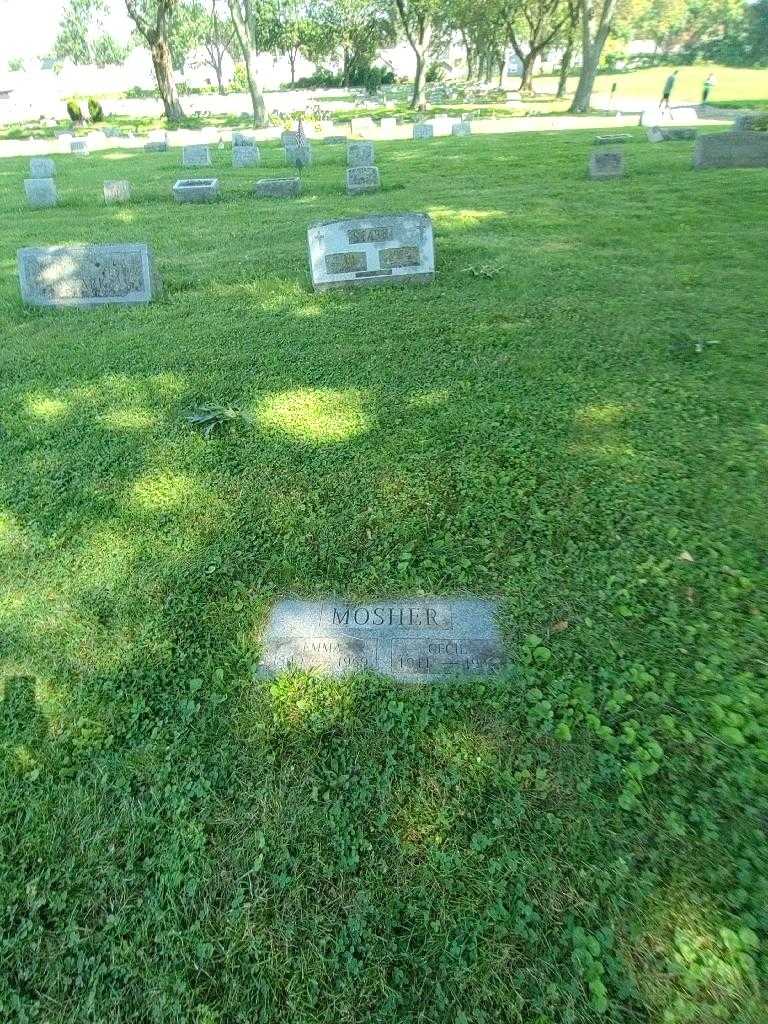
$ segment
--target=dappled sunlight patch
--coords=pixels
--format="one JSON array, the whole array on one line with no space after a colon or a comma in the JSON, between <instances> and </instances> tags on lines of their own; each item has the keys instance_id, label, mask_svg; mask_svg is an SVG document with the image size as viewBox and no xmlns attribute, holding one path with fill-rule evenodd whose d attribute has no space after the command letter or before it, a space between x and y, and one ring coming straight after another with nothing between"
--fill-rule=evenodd
<instances>
[{"instance_id":1,"label":"dappled sunlight patch","mask_svg":"<svg viewBox=\"0 0 768 1024\"><path fill-rule=\"evenodd\" d=\"M626 410L625 406L614 403L591 404L575 410L574 417L577 424L589 428L614 425L622 421L626 415Z\"/></svg>"},{"instance_id":2,"label":"dappled sunlight patch","mask_svg":"<svg viewBox=\"0 0 768 1024\"><path fill-rule=\"evenodd\" d=\"M131 224L136 218L135 212L129 209L121 208L123 209L115 210L113 215L115 220L122 224Z\"/></svg>"},{"instance_id":3,"label":"dappled sunlight patch","mask_svg":"<svg viewBox=\"0 0 768 1024\"><path fill-rule=\"evenodd\" d=\"M634 447L628 444L614 441L604 441L584 442L572 444L568 447L569 454L596 457L607 460L618 462L641 462L641 456Z\"/></svg>"},{"instance_id":4,"label":"dappled sunlight patch","mask_svg":"<svg viewBox=\"0 0 768 1024\"><path fill-rule=\"evenodd\" d=\"M508 218L509 214L505 211L499 210L455 209L444 207L430 207L428 212L438 228L471 228L490 220Z\"/></svg>"},{"instance_id":5,"label":"dappled sunlight patch","mask_svg":"<svg viewBox=\"0 0 768 1024\"><path fill-rule=\"evenodd\" d=\"M263 400L257 412L257 418L264 427L283 432L295 438L320 444L344 441L360 435L370 428L369 418L364 411L361 392L355 390L303 389L277 393Z\"/></svg>"},{"instance_id":6,"label":"dappled sunlight patch","mask_svg":"<svg viewBox=\"0 0 768 1024\"><path fill-rule=\"evenodd\" d=\"M129 492L131 504L144 511L157 512L176 510L189 503L200 501L203 496L200 488L196 481L188 474L158 471L152 471L143 475L133 482Z\"/></svg>"},{"instance_id":7,"label":"dappled sunlight patch","mask_svg":"<svg viewBox=\"0 0 768 1024\"><path fill-rule=\"evenodd\" d=\"M99 418L99 422L110 429L119 430L143 430L150 429L159 423L159 417L155 414L146 409L124 407L126 408L117 408L103 414Z\"/></svg>"},{"instance_id":8,"label":"dappled sunlight patch","mask_svg":"<svg viewBox=\"0 0 768 1024\"><path fill-rule=\"evenodd\" d=\"M463 724L457 728L440 727L426 738L425 752L447 765L476 772L491 769L498 761L498 742L494 736L482 732L469 724Z\"/></svg>"},{"instance_id":9,"label":"dappled sunlight patch","mask_svg":"<svg viewBox=\"0 0 768 1024\"><path fill-rule=\"evenodd\" d=\"M21 525L16 517L4 510L0 510L0 552L9 555L13 552L18 554L21 549L26 549L30 546L25 530Z\"/></svg>"},{"instance_id":10,"label":"dappled sunlight patch","mask_svg":"<svg viewBox=\"0 0 768 1024\"><path fill-rule=\"evenodd\" d=\"M408 406L416 408L427 408L437 406L443 404L449 400L450 396L450 392L448 388L439 388L426 391L419 395L413 396L406 401Z\"/></svg>"},{"instance_id":11,"label":"dappled sunlight patch","mask_svg":"<svg viewBox=\"0 0 768 1024\"><path fill-rule=\"evenodd\" d=\"M318 673L311 673L294 670L287 670L264 682L263 692L268 699L275 724L286 729L300 729L313 732L321 732L344 717L351 705L354 691L349 678L331 678ZM256 634L254 638L255 643L260 643L260 635Z\"/></svg>"},{"instance_id":12,"label":"dappled sunlight patch","mask_svg":"<svg viewBox=\"0 0 768 1024\"><path fill-rule=\"evenodd\" d=\"M25 404L26 411L29 415L39 419L48 420L54 420L65 414L68 408L68 403L60 399L41 394L34 394L27 397Z\"/></svg>"}]
</instances>

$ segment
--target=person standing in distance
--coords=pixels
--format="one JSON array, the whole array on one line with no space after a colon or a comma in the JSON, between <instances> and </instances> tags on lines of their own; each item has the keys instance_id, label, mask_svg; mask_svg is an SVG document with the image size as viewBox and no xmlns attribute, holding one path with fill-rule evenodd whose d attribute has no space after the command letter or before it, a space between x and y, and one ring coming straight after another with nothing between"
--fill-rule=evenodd
<instances>
[{"instance_id":1,"label":"person standing in distance","mask_svg":"<svg viewBox=\"0 0 768 1024\"><path fill-rule=\"evenodd\" d=\"M670 104L670 97L675 84L679 69L676 69L673 73L668 76L665 82L662 97L659 106L659 110L669 110Z\"/></svg>"},{"instance_id":2,"label":"person standing in distance","mask_svg":"<svg viewBox=\"0 0 768 1024\"><path fill-rule=\"evenodd\" d=\"M716 76L711 72L704 81L702 95L702 103L706 103L711 90L716 84Z\"/></svg>"}]
</instances>

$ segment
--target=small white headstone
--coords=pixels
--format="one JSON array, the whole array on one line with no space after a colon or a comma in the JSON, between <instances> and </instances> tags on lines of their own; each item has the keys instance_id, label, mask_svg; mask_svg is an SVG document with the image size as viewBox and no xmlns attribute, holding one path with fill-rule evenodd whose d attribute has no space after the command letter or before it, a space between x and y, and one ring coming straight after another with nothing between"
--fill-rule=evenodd
<instances>
[{"instance_id":1,"label":"small white headstone","mask_svg":"<svg viewBox=\"0 0 768 1024\"><path fill-rule=\"evenodd\" d=\"M103 182L103 190L105 203L109 205L114 204L125 203L130 201L130 182L126 180L111 180Z\"/></svg>"}]
</instances>

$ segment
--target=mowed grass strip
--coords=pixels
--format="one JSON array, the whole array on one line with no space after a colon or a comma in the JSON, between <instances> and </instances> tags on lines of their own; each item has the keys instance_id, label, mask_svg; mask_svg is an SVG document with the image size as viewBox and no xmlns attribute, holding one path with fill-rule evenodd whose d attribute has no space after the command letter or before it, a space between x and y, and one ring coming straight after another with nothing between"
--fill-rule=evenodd
<instances>
[{"instance_id":1,"label":"mowed grass strip","mask_svg":"<svg viewBox=\"0 0 768 1024\"><path fill-rule=\"evenodd\" d=\"M591 132L376 144L383 192L353 199L343 194L344 148L318 147L297 201L256 201L248 192L256 177L292 173L268 145L263 168L231 170L229 151L212 151L225 199L211 206L176 206L169 190L183 170L178 152L57 157L60 207L36 212L23 209L24 160L0 163L0 389L0 747L0 1017L17 1022L486 1022L757 1023L765 1019L767 909L766 494L765 170L693 172L690 144L626 144L627 179L587 181ZM411 689L363 676L332 683L293 673L269 683L253 680L262 622L278 595L361 597L466 592L500 595L514 670L494 681ZM430 287L311 293L305 229L315 219L402 209L433 216L439 279ZM150 307L52 311L21 307L13 257L18 246L70 242L149 241L166 285ZM208 442L186 422L190 408L234 403L250 416ZM127 177L134 188L130 206L104 207L101 181Z\"/></svg>"}]
</instances>

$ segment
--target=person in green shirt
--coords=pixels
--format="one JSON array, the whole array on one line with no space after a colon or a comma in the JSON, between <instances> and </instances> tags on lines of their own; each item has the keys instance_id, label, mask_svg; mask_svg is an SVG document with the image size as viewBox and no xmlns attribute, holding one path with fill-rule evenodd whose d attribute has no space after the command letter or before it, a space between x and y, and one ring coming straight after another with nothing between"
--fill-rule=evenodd
<instances>
[{"instance_id":1,"label":"person in green shirt","mask_svg":"<svg viewBox=\"0 0 768 1024\"><path fill-rule=\"evenodd\" d=\"M679 69L676 69L673 73L668 76L665 82L663 92L662 98L659 105L659 110L669 110L670 104L670 97L675 84Z\"/></svg>"}]
</instances>

